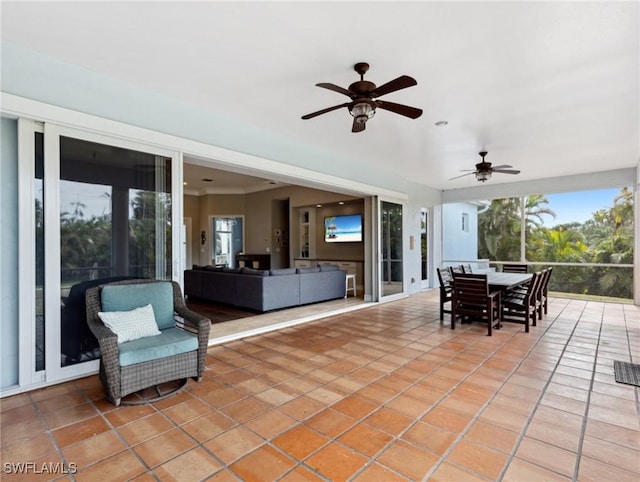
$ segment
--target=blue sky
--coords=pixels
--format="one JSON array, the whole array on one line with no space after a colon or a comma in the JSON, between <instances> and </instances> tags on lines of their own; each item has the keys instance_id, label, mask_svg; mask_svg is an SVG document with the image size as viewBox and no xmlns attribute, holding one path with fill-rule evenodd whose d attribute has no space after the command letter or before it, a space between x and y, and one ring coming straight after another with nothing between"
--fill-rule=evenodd
<instances>
[{"instance_id":1,"label":"blue sky","mask_svg":"<svg viewBox=\"0 0 640 482\"><path fill-rule=\"evenodd\" d=\"M583 222L592 218L592 214L601 209L607 209L613 206L613 200L619 194L621 189L611 189L554 194L549 194L545 197L550 201L547 207L556 213L556 219L549 216L543 216L545 226L550 227L574 221Z\"/></svg>"}]
</instances>

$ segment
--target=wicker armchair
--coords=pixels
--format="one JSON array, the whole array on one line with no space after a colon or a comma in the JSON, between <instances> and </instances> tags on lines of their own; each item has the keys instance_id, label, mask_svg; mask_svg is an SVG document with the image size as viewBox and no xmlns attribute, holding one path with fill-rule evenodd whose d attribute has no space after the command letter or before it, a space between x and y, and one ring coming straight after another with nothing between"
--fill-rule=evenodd
<instances>
[{"instance_id":1,"label":"wicker armchair","mask_svg":"<svg viewBox=\"0 0 640 482\"><path fill-rule=\"evenodd\" d=\"M121 403L123 397L141 390L177 380L182 380L184 385L189 377L199 382L205 369L205 361L210 328L210 320L186 308L180 287L176 282L145 280L127 280L102 285L86 290L87 324L98 340L101 354L100 375L108 399L117 406ZM102 293L104 288L119 285L139 285L147 283L165 283L164 289L170 293L172 289L167 284L172 284L173 300L173 317L169 312L169 323L174 326L159 326L161 335L145 338L141 346L139 339L118 344L118 336L103 323L97 313L104 311ZM160 345L172 336L181 339L197 337L197 349L164 356L159 358L147 359L138 363L121 363L123 354L128 350L135 349L140 346L146 349L146 353L155 353ZM138 307L150 302L144 299L137 299ZM174 392L162 394L158 389L158 395L154 400L167 396ZM127 290L145 290L131 286ZM191 346L196 346L193 340L188 340ZM150 346L156 342L159 346ZM164 298L162 303L169 303Z\"/></svg>"}]
</instances>

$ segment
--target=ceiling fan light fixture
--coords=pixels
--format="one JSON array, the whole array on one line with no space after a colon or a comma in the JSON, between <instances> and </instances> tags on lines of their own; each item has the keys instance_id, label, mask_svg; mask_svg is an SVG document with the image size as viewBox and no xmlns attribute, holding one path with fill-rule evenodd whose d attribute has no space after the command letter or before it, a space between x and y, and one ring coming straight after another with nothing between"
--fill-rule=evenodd
<instances>
[{"instance_id":1,"label":"ceiling fan light fixture","mask_svg":"<svg viewBox=\"0 0 640 482\"><path fill-rule=\"evenodd\" d=\"M491 172L489 171L477 171L476 173L475 171L475 176L478 181L484 182L490 179L491 177Z\"/></svg>"},{"instance_id":2,"label":"ceiling fan light fixture","mask_svg":"<svg viewBox=\"0 0 640 482\"><path fill-rule=\"evenodd\" d=\"M351 107L349 111L351 115L355 118L356 122L360 123L364 123L375 115L375 109L370 103L366 102L358 102Z\"/></svg>"}]
</instances>

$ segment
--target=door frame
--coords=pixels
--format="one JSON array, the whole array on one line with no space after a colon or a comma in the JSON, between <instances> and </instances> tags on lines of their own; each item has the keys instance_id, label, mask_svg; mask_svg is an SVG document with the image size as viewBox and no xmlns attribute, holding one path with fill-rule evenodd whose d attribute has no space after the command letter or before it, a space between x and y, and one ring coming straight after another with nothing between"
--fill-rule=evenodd
<instances>
[{"instance_id":1,"label":"door frame","mask_svg":"<svg viewBox=\"0 0 640 482\"><path fill-rule=\"evenodd\" d=\"M420 274L421 272L420 288L423 290L427 289L431 287L431 278L430 274L431 268L431 251L432 241L430 225L432 217L429 208L420 208L420 223L422 223L422 215L426 214L426 220L425 227L426 231L425 235L427 247L426 254L425 253L427 267L426 272L426 278L422 278L422 265L423 261L421 247L422 249L422 228L420 225L420 241L419 245L420 253Z\"/></svg>"},{"instance_id":2,"label":"door frame","mask_svg":"<svg viewBox=\"0 0 640 482\"><path fill-rule=\"evenodd\" d=\"M375 237L375 241L372 247L375 251L375 262L374 271L375 275L376 297L377 301L382 302L393 301L407 297L407 282L406 255L408 248L407 242L408 238L405 234L407 232L406 219L406 215L407 209L405 200L394 198L379 196L374 196L374 203ZM381 269L382 257L382 229L383 225L382 218L382 202L392 203L401 206L402 212L402 283L400 292L387 295L384 295L383 284L383 270Z\"/></svg>"},{"instance_id":3,"label":"door frame","mask_svg":"<svg viewBox=\"0 0 640 482\"><path fill-rule=\"evenodd\" d=\"M183 187L182 153L144 143L61 125L51 122L41 123L19 117L18 122L19 230L18 234L21 271L19 286L19 328L18 383L21 388L36 384L51 384L96 373L99 368L99 360L93 360L63 367L60 362L61 347L60 274L60 136L125 148L171 158L172 225L180 227L183 223L182 202ZM45 366L43 370L36 371L35 358L35 298L33 294L36 288L35 265L34 179L35 175L34 165L35 153L33 144L36 132L44 132L44 213L46 254L45 258L44 291L45 348ZM184 269L180 256L172 255L172 279L182 283ZM172 253L180 253L181 247L179 229L172 229Z\"/></svg>"},{"instance_id":4,"label":"door frame","mask_svg":"<svg viewBox=\"0 0 640 482\"><path fill-rule=\"evenodd\" d=\"M246 247L246 216L243 214L215 214L208 216L208 220L207 235L209 239L205 245L205 252L207 263L215 264L215 255L214 250L215 246L215 242L213 230L213 220L217 218L242 218L242 248L244 253Z\"/></svg>"}]
</instances>

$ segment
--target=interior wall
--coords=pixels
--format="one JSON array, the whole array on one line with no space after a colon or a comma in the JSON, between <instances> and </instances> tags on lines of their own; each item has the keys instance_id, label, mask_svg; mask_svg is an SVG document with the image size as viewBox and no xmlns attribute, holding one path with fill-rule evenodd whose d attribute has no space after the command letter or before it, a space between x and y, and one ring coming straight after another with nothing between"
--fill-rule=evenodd
<instances>
[{"instance_id":1,"label":"interior wall","mask_svg":"<svg viewBox=\"0 0 640 482\"><path fill-rule=\"evenodd\" d=\"M272 225L271 242L273 249L271 256L271 268L285 268L289 266L289 234L290 230L289 223L289 200L274 199L272 202Z\"/></svg>"},{"instance_id":2,"label":"interior wall","mask_svg":"<svg viewBox=\"0 0 640 482\"><path fill-rule=\"evenodd\" d=\"M0 390L18 384L18 261L18 147L17 120L2 118L0 122L0 187L0 227L0 288L0 329L2 333L0 337L0 351L2 355L2 360L0 364Z\"/></svg>"}]
</instances>

